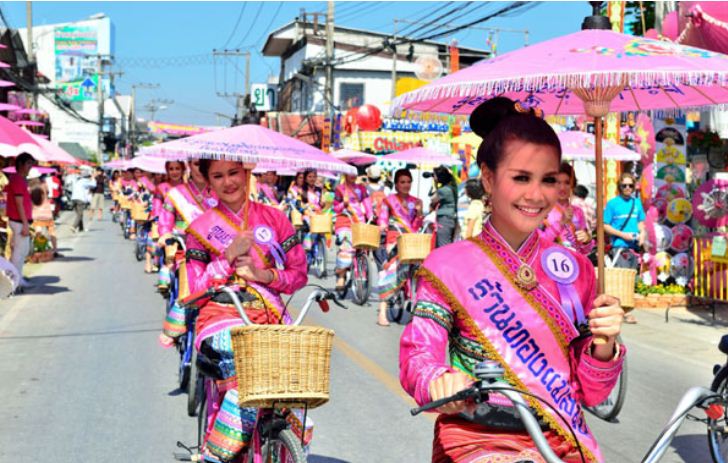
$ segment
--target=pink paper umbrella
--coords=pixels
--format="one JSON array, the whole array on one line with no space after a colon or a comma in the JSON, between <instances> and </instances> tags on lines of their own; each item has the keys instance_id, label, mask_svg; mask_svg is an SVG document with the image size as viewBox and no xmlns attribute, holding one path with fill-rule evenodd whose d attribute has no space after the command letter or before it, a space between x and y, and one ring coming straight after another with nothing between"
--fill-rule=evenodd
<instances>
[{"instance_id":1,"label":"pink paper umbrella","mask_svg":"<svg viewBox=\"0 0 728 463\"><path fill-rule=\"evenodd\" d=\"M31 134L31 138L38 144L43 154L43 161L67 164L72 164L76 165L80 164L80 160L73 156L62 148L57 144L46 139L38 135Z\"/></svg>"},{"instance_id":2,"label":"pink paper umbrella","mask_svg":"<svg viewBox=\"0 0 728 463\"><path fill-rule=\"evenodd\" d=\"M208 132L143 148L140 153L172 159L206 158L228 160L254 164L260 162L271 166L296 169L312 169L327 170L335 172L356 174L356 168L325 153L319 149L293 138L258 125L248 124Z\"/></svg>"},{"instance_id":3,"label":"pink paper umbrella","mask_svg":"<svg viewBox=\"0 0 728 463\"><path fill-rule=\"evenodd\" d=\"M0 111L14 111L20 109L20 107L16 105L5 103L0 103Z\"/></svg>"},{"instance_id":4,"label":"pink paper umbrella","mask_svg":"<svg viewBox=\"0 0 728 463\"><path fill-rule=\"evenodd\" d=\"M107 169L119 169L124 170L128 168L130 163L130 161L129 160L121 159L115 159L104 164L103 167Z\"/></svg>"},{"instance_id":5,"label":"pink paper umbrella","mask_svg":"<svg viewBox=\"0 0 728 463\"><path fill-rule=\"evenodd\" d=\"M462 164L461 160L453 156L445 154L422 147L419 147L393 153L380 158L381 162L390 163L413 164L420 166L436 167L440 165L453 166Z\"/></svg>"},{"instance_id":6,"label":"pink paper umbrella","mask_svg":"<svg viewBox=\"0 0 728 463\"><path fill-rule=\"evenodd\" d=\"M14 82L5 80L0 80L0 88L3 88L12 87L16 85Z\"/></svg>"},{"instance_id":7,"label":"pink paper umbrella","mask_svg":"<svg viewBox=\"0 0 728 463\"><path fill-rule=\"evenodd\" d=\"M728 56L696 48L603 30L584 30L481 61L475 65L447 76L399 97L392 104L392 114L408 111L468 114L483 102L495 96L503 96L513 99L523 107L535 107L550 115L566 114L573 115L585 114L594 118L596 142L595 147L596 181L603 182L602 135L602 118L610 111L668 110L674 112L728 103L728 93L725 89L728 79ZM597 250L599 291L604 292L604 234L603 219L604 201L602 189L597 188Z\"/></svg>"},{"instance_id":8,"label":"pink paper umbrella","mask_svg":"<svg viewBox=\"0 0 728 463\"><path fill-rule=\"evenodd\" d=\"M33 108L22 108L16 111L13 111L14 114L34 114L32 115L41 114L45 114L45 111Z\"/></svg>"},{"instance_id":9,"label":"pink paper umbrella","mask_svg":"<svg viewBox=\"0 0 728 463\"><path fill-rule=\"evenodd\" d=\"M148 172L155 173L166 173L165 165L166 159L158 157L145 156L141 155L136 157L129 162L129 166L141 169Z\"/></svg>"},{"instance_id":10,"label":"pink paper umbrella","mask_svg":"<svg viewBox=\"0 0 728 463\"><path fill-rule=\"evenodd\" d=\"M377 161L378 157L375 155L354 150L345 149L341 149L331 153L334 157L345 162L355 165L364 165L371 164Z\"/></svg>"},{"instance_id":11,"label":"pink paper umbrella","mask_svg":"<svg viewBox=\"0 0 728 463\"><path fill-rule=\"evenodd\" d=\"M578 160L587 161L594 160L595 142L595 138L593 134L579 131L565 131L558 134L562 149L562 156L563 160ZM641 157L639 153L631 150L607 140L603 140L603 158L618 161L639 161Z\"/></svg>"},{"instance_id":12,"label":"pink paper umbrella","mask_svg":"<svg viewBox=\"0 0 728 463\"><path fill-rule=\"evenodd\" d=\"M33 156L37 161L44 161L45 157L38 143L32 138L31 134L16 125L6 118L0 116L0 157L14 157L23 152L27 152Z\"/></svg>"},{"instance_id":13,"label":"pink paper umbrella","mask_svg":"<svg viewBox=\"0 0 728 463\"><path fill-rule=\"evenodd\" d=\"M52 173L56 171L56 169L51 167L35 166L31 168L30 175L34 173L43 174L47 174ZM1 170L4 172L13 174L17 172L14 166L9 166Z\"/></svg>"},{"instance_id":14,"label":"pink paper umbrella","mask_svg":"<svg viewBox=\"0 0 728 463\"><path fill-rule=\"evenodd\" d=\"M10 64L0 61L0 68L7 69L13 67Z\"/></svg>"}]
</instances>

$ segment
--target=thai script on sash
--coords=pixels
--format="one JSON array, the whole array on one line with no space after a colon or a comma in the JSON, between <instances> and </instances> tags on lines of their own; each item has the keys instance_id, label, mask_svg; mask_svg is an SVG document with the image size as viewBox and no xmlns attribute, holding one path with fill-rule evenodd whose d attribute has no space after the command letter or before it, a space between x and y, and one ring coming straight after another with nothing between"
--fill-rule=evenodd
<instances>
[{"instance_id":1,"label":"thai script on sash","mask_svg":"<svg viewBox=\"0 0 728 463\"><path fill-rule=\"evenodd\" d=\"M225 247L231 243L233 239L233 234L229 233L222 228L218 225L213 225L210 229L207 235L207 240L210 241L215 240L222 244Z\"/></svg>"},{"instance_id":2,"label":"thai script on sash","mask_svg":"<svg viewBox=\"0 0 728 463\"><path fill-rule=\"evenodd\" d=\"M470 297L482 307L482 312L487 315L492 324L501 334L509 347L515 351L515 355L527 368L523 370L532 376L534 380L539 380L549 393L558 409L568 418L571 425L578 433L585 435L589 434L579 402L573 396L573 391L567 378L562 377L550 364L547 356L521 320L525 314L511 308L504 300L502 295L503 289L500 283L483 278L466 289Z\"/></svg>"}]
</instances>

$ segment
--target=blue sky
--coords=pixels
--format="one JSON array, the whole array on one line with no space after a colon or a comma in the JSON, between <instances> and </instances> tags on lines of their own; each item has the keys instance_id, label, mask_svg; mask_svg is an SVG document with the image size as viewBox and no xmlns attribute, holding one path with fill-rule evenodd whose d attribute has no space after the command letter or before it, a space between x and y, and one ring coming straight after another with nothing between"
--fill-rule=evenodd
<instances>
[{"instance_id":1,"label":"blue sky","mask_svg":"<svg viewBox=\"0 0 728 463\"><path fill-rule=\"evenodd\" d=\"M270 2L33 2L33 22L37 25L74 21L99 13L109 16L115 28L115 54L124 74L117 82L117 90L128 94L132 84L140 82L158 83L161 88L153 90L138 90L138 109L152 98L175 100L166 110L157 113L156 119L169 122L209 125L228 125L229 121L214 114L234 115L233 100L218 97L215 92L232 91L235 83L242 89L244 77L231 63L226 68L220 60L204 59L192 65L184 65L185 60L165 61L163 67L147 65L159 58L198 56L211 53L213 49L251 47L251 82L263 82L270 73L278 75L279 59L264 58L259 53L268 33L293 20L300 10L326 12L326 2ZM574 2L541 2L524 12L490 20L478 26L511 29L528 29L531 44L580 30L582 19L592 11L586 1ZM448 7L448 2L342 2L335 3L335 24L392 33L394 18L411 20L425 17L429 20ZM476 5L460 2L464 11L453 16L459 24L483 17L505 5L509 2L486 2ZM454 38L464 46L487 49L488 32L469 28L438 40L446 42ZM26 2L0 2L3 11L11 27L20 28L26 26ZM502 53L524 46L524 34L503 32L499 35L498 52ZM240 57L235 64L244 70L244 60ZM140 117L148 117L148 113L138 110Z\"/></svg>"}]
</instances>

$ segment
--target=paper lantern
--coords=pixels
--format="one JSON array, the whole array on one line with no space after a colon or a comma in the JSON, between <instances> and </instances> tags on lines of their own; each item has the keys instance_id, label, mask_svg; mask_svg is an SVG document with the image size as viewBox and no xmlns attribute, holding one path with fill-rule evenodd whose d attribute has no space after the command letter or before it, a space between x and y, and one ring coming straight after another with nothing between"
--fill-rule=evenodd
<instances>
[{"instance_id":1,"label":"paper lantern","mask_svg":"<svg viewBox=\"0 0 728 463\"><path fill-rule=\"evenodd\" d=\"M692 276L693 270L693 261L687 253L679 253L672 257L670 264L670 274L675 280L676 284L683 286L687 285Z\"/></svg>"},{"instance_id":2,"label":"paper lantern","mask_svg":"<svg viewBox=\"0 0 728 463\"><path fill-rule=\"evenodd\" d=\"M665 252L660 252L655 255L657 271L657 279L661 282L665 282L670 277L671 267L671 257L669 253Z\"/></svg>"},{"instance_id":3,"label":"paper lantern","mask_svg":"<svg viewBox=\"0 0 728 463\"><path fill-rule=\"evenodd\" d=\"M382 122L380 109L373 105L367 104L357 108L356 119L359 130L366 131L377 131L381 126Z\"/></svg>"},{"instance_id":4,"label":"paper lantern","mask_svg":"<svg viewBox=\"0 0 728 463\"><path fill-rule=\"evenodd\" d=\"M673 238L671 229L665 225L655 224L654 227L654 242L650 238L644 243L648 251L657 253L665 251L669 248ZM649 237L652 234L648 234Z\"/></svg>"}]
</instances>

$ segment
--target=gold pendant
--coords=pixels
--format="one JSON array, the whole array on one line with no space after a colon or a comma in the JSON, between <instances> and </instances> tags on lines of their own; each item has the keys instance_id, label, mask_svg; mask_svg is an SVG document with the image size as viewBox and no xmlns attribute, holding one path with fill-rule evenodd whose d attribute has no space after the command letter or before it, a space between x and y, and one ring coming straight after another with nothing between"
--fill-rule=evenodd
<instances>
[{"instance_id":1,"label":"gold pendant","mask_svg":"<svg viewBox=\"0 0 728 463\"><path fill-rule=\"evenodd\" d=\"M535 288L538 284L534 270L526 263L522 263L519 267L517 271L516 278L516 282L518 286L524 289L529 291Z\"/></svg>"}]
</instances>

